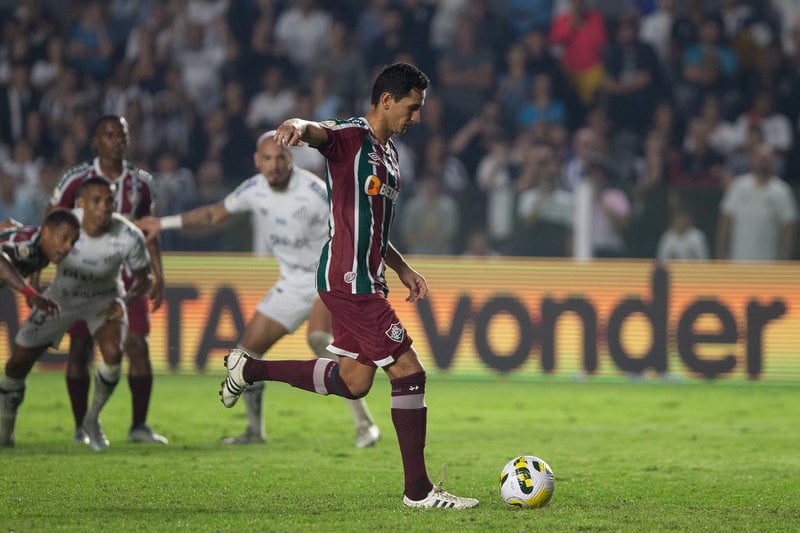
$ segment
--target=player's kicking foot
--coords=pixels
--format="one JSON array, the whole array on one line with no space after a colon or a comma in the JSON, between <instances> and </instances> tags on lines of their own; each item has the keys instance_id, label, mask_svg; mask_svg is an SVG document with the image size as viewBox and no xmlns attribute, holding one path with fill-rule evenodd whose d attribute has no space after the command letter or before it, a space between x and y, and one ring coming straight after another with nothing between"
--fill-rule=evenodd
<instances>
[{"instance_id":1,"label":"player's kicking foot","mask_svg":"<svg viewBox=\"0 0 800 533\"><path fill-rule=\"evenodd\" d=\"M109 442L102 429L98 419L86 416L83 421L83 428L88 438L88 444L94 451L101 451L107 449L109 446Z\"/></svg>"},{"instance_id":2,"label":"player's kicking foot","mask_svg":"<svg viewBox=\"0 0 800 533\"><path fill-rule=\"evenodd\" d=\"M128 438L128 442L157 443L168 444L168 439L156 433L146 424L141 424L129 430Z\"/></svg>"},{"instance_id":3,"label":"player's kicking foot","mask_svg":"<svg viewBox=\"0 0 800 533\"><path fill-rule=\"evenodd\" d=\"M371 425L359 427L356 432L355 441L356 448L365 448L374 446L380 439L381 435L378 425L372 424Z\"/></svg>"},{"instance_id":4,"label":"player's kicking foot","mask_svg":"<svg viewBox=\"0 0 800 533\"><path fill-rule=\"evenodd\" d=\"M227 370L227 374L226 378L221 384L219 394L221 397L221 401L225 407L230 408L234 406L239 397L250 383L246 382L243 377L243 371L245 363L250 357L247 353L239 349L231 349L229 353L224 359L224 363Z\"/></svg>"},{"instance_id":5,"label":"player's kicking foot","mask_svg":"<svg viewBox=\"0 0 800 533\"><path fill-rule=\"evenodd\" d=\"M224 445L237 445L258 444L262 444L266 442L266 436L259 431L247 428L244 433L238 436L223 438L221 442Z\"/></svg>"}]
</instances>

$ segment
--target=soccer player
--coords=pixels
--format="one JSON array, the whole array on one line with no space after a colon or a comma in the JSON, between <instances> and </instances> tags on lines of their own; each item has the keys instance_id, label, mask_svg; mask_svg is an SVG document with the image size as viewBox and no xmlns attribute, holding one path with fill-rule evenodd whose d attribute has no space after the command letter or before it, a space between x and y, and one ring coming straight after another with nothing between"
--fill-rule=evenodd
<instances>
[{"instance_id":1,"label":"soccer player","mask_svg":"<svg viewBox=\"0 0 800 533\"><path fill-rule=\"evenodd\" d=\"M161 218L145 217L135 222L151 239L158 231L170 228L215 226L235 213L250 212L259 249L270 249L280 264L280 279L264 297L246 327L238 347L252 357L261 358L280 339L308 320L307 341L316 356L331 358L327 348L332 339L329 312L317 296L314 279L320 251L327 237L328 210L325 183L311 173L294 165L291 148L276 144L271 130L257 140L254 163L259 173L246 180L222 201L180 214ZM266 442L262 411L264 382L248 387L243 394L247 417L247 427L242 435L223 439L223 444L245 444ZM359 448L373 446L380 437L379 428L374 422L363 399L346 399L356 426L355 445Z\"/></svg>"},{"instance_id":2,"label":"soccer player","mask_svg":"<svg viewBox=\"0 0 800 533\"><path fill-rule=\"evenodd\" d=\"M302 389L324 395L333 394L349 398L361 398L370 391L378 367L387 373L391 383L391 414L398 438L404 473L404 505L409 507L466 509L477 506L479 500L455 496L434 485L428 476L424 455L426 437L427 409L424 398L426 374L408 334L387 299L386 266L392 268L409 291L407 301L414 302L426 296L428 289L426 279L409 265L388 239L400 186L398 157L391 137L418 123L430 79L414 65L396 63L382 70L373 84L369 109L366 116L334 121L313 122L296 118L285 121L276 129L275 138L283 146L307 144L317 149L326 158L329 205L329 237L321 252L316 278L318 294L331 313L334 339L328 349L340 357L339 362L325 358L309 361L271 361L252 358L244 350L232 349L225 360L227 375L220 392L223 404L230 408L249 384L260 381L280 381Z\"/></svg>"},{"instance_id":3,"label":"soccer player","mask_svg":"<svg viewBox=\"0 0 800 533\"><path fill-rule=\"evenodd\" d=\"M82 182L92 176L103 176L112 182L116 211L131 220L150 215L153 207L152 175L125 160L130 141L128 125L124 117L106 114L97 121L94 128L93 142L98 155L95 159L81 164L67 171L60 180L51 199L51 206L73 208ZM167 443L167 439L153 431L146 423L153 382L153 376L148 343L150 324L147 296L143 294L140 298L131 299L128 304L129 333L124 348L129 360L128 382L132 398L132 423L128 436L128 441ZM90 385L89 367L94 345L85 324L79 322L70 328L70 343L67 373L67 385L76 426L75 441L84 441L85 437L81 423L86 412ZM153 239L148 244L153 279L149 295L155 311L162 304L164 280L159 239ZM124 283L129 287L132 279L128 271L123 274Z\"/></svg>"},{"instance_id":4,"label":"soccer player","mask_svg":"<svg viewBox=\"0 0 800 533\"><path fill-rule=\"evenodd\" d=\"M71 252L57 264L55 277L43 295L56 301L62 308L59 316L35 306L16 335L12 354L5 366L5 374L0 380L0 446L13 446L17 410L24 397L26 378L39 356L50 346L56 346L67 329L77 320L84 320L102 355L95 377L95 389L92 404L81 422L93 450L103 450L110 445L100 425L99 414L120 379L123 348L128 326L126 307L128 303L144 294L150 285L148 252L142 232L126 219L114 211L114 199L111 184L106 178L95 176L85 179L80 191L76 213L81 219L81 233ZM122 286L121 271L123 265L130 272L132 280L126 293Z\"/></svg>"},{"instance_id":5,"label":"soccer player","mask_svg":"<svg viewBox=\"0 0 800 533\"><path fill-rule=\"evenodd\" d=\"M71 250L79 235L80 223L71 211L64 209L57 209L50 212L41 226L25 226L10 218L0 223L0 287L6 284L26 297L30 305L38 307L49 314L58 314L60 309L56 301L42 294L25 279L46 267L51 262L58 265Z\"/></svg>"}]
</instances>

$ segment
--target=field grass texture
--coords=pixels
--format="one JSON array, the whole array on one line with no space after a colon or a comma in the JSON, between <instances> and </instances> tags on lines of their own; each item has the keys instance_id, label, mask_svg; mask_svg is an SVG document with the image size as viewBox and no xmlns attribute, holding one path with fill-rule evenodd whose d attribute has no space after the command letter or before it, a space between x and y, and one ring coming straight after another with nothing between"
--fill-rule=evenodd
<instances>
[{"instance_id":1,"label":"field grass texture","mask_svg":"<svg viewBox=\"0 0 800 533\"><path fill-rule=\"evenodd\" d=\"M429 377L426 397L429 411L427 457L430 476L436 483L443 463L447 463L446 491L481 499L480 507L467 511L406 509L402 507L402 467L390 417L388 380L380 375L367 400L384 438L374 449L356 450L351 415L340 398L316 396L281 384L268 384L266 395L267 445L223 447L220 438L240 433L245 424L243 405L225 410L216 393L224 370L215 375L156 375L150 425L170 439L169 446L125 442L130 419L130 396L124 378L101 417L112 447L100 454L72 441L73 426L62 372L38 371L29 377L27 394L17 422L17 448L0 450L0 528L7 531L370 531L797 531L800 527L800 406L798 385L743 382L584 380L453 379L442 375ZM498 495L499 473L506 462L522 453L541 456L553 467L557 483L551 505L540 510L516 511L507 508Z\"/></svg>"}]
</instances>

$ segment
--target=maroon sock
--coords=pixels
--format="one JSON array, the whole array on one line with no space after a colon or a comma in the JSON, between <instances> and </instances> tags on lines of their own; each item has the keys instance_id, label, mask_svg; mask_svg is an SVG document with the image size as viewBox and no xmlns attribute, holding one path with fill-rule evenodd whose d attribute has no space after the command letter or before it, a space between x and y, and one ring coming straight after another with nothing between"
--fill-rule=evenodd
<instances>
[{"instance_id":1,"label":"maroon sock","mask_svg":"<svg viewBox=\"0 0 800 533\"><path fill-rule=\"evenodd\" d=\"M346 398L356 398L339 375L339 366L337 362L329 359L320 358L306 361L285 360L281 361L270 361L255 359L248 359L243 369L243 377L247 382L266 381L277 381L287 383L294 387L319 394L325 395L332 394Z\"/></svg>"},{"instance_id":2,"label":"maroon sock","mask_svg":"<svg viewBox=\"0 0 800 533\"><path fill-rule=\"evenodd\" d=\"M81 425L84 417L88 408L88 399L91 381L89 375L78 377L67 377L66 381L68 392L70 398L73 415L76 426Z\"/></svg>"},{"instance_id":3,"label":"maroon sock","mask_svg":"<svg viewBox=\"0 0 800 533\"><path fill-rule=\"evenodd\" d=\"M135 376L129 375L128 378L129 387L131 392L133 413L132 420L132 427L136 427L146 422L150 399L152 390L153 378L152 374L147 375Z\"/></svg>"},{"instance_id":4,"label":"maroon sock","mask_svg":"<svg viewBox=\"0 0 800 533\"><path fill-rule=\"evenodd\" d=\"M403 464L405 485L404 494L412 500L420 500L426 497L434 485L429 478L425 464L424 451L426 439L427 415L427 408L424 401L426 375L424 371L391 381L391 416L396 431Z\"/></svg>"}]
</instances>

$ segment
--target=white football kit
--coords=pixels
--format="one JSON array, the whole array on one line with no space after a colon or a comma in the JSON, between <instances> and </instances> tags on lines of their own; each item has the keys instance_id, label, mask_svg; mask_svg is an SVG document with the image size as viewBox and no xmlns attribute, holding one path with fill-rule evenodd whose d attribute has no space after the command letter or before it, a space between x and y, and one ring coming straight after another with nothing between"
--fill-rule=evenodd
<instances>
[{"instance_id":1,"label":"white football kit","mask_svg":"<svg viewBox=\"0 0 800 533\"><path fill-rule=\"evenodd\" d=\"M121 277L121 267L127 268L131 272L140 270L149 266L149 255L146 248L144 236L138 228L121 215L113 213L109 230L98 237L90 237L82 230L72 250L57 266L55 277L43 294L58 302L61 308L60 316L50 315L35 307L18 330L15 342L24 347L35 347L47 345L57 346L62 336L76 320L85 320L92 336L104 321L103 309L116 299L126 294ZM127 337L127 313L122 316L122 338ZM81 219L83 214L81 209L75 209L74 213Z\"/></svg>"},{"instance_id":2,"label":"white football kit","mask_svg":"<svg viewBox=\"0 0 800 533\"><path fill-rule=\"evenodd\" d=\"M294 166L287 188L282 191L273 191L264 176L260 173L246 180L224 199L224 206L229 213L250 212L254 236L253 252L259 255L273 254L278 262L280 271L280 278L257 306L257 311L284 326L289 332L293 332L307 319L316 297L315 277L321 249L328 236L329 210L325 183L313 174Z\"/></svg>"}]
</instances>

